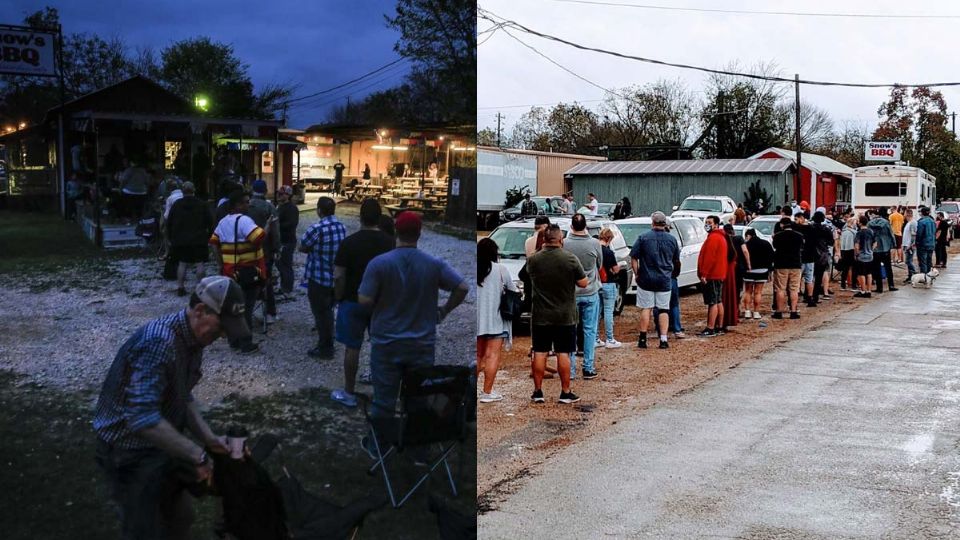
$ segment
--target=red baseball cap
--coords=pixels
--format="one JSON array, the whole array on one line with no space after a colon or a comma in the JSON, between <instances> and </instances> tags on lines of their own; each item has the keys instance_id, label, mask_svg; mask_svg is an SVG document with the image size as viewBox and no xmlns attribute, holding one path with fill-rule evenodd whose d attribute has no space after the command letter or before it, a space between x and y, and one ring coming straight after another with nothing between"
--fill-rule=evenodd
<instances>
[{"instance_id":1,"label":"red baseball cap","mask_svg":"<svg viewBox=\"0 0 960 540\"><path fill-rule=\"evenodd\" d=\"M420 234L422 226L422 219L417 213L409 211L404 211L397 216L395 222L395 227L397 235L410 236Z\"/></svg>"}]
</instances>

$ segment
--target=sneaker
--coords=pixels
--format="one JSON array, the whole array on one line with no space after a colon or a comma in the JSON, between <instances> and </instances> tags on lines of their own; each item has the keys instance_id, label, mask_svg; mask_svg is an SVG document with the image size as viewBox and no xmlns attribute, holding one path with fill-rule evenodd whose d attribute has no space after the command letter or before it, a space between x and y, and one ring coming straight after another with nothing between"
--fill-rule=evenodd
<instances>
[{"instance_id":1,"label":"sneaker","mask_svg":"<svg viewBox=\"0 0 960 540\"><path fill-rule=\"evenodd\" d=\"M334 349L322 349L317 347L308 351L306 354L312 358L323 360L332 360L334 357Z\"/></svg>"},{"instance_id":2,"label":"sneaker","mask_svg":"<svg viewBox=\"0 0 960 540\"><path fill-rule=\"evenodd\" d=\"M575 394L571 391L572 392L561 392L560 396L558 400L561 403L565 404L569 404L574 403L580 401L580 397Z\"/></svg>"},{"instance_id":3,"label":"sneaker","mask_svg":"<svg viewBox=\"0 0 960 540\"><path fill-rule=\"evenodd\" d=\"M720 328L715 328L714 331L715 335L719 336L724 335L725 335L728 331L727 327L722 327Z\"/></svg>"},{"instance_id":4,"label":"sneaker","mask_svg":"<svg viewBox=\"0 0 960 540\"><path fill-rule=\"evenodd\" d=\"M890 292L894 292L899 290L900 289L895 287L892 287L888 288L889 293Z\"/></svg>"},{"instance_id":5,"label":"sneaker","mask_svg":"<svg viewBox=\"0 0 960 540\"><path fill-rule=\"evenodd\" d=\"M673 335L675 339L684 339L687 337L685 333L682 331L678 332L675 332Z\"/></svg>"},{"instance_id":6,"label":"sneaker","mask_svg":"<svg viewBox=\"0 0 960 540\"><path fill-rule=\"evenodd\" d=\"M239 354L250 354L259 351L259 345L251 342L246 344L239 347Z\"/></svg>"},{"instance_id":7,"label":"sneaker","mask_svg":"<svg viewBox=\"0 0 960 540\"><path fill-rule=\"evenodd\" d=\"M855 298L867 298L867 294L862 292L863 291L858 291L852 296Z\"/></svg>"},{"instance_id":8,"label":"sneaker","mask_svg":"<svg viewBox=\"0 0 960 540\"><path fill-rule=\"evenodd\" d=\"M872 293L868 292L866 292L865 294L864 292L864 297L867 298L872 298Z\"/></svg>"},{"instance_id":9,"label":"sneaker","mask_svg":"<svg viewBox=\"0 0 960 540\"><path fill-rule=\"evenodd\" d=\"M832 298L833 298L831 294L825 294L821 296L821 299L826 300L832 300Z\"/></svg>"},{"instance_id":10,"label":"sneaker","mask_svg":"<svg viewBox=\"0 0 960 540\"><path fill-rule=\"evenodd\" d=\"M750 310L745 310L743 316L741 316L745 319L749 319L752 318L752 311Z\"/></svg>"},{"instance_id":11,"label":"sneaker","mask_svg":"<svg viewBox=\"0 0 960 540\"><path fill-rule=\"evenodd\" d=\"M710 337L715 337L716 335L715 331L711 328L707 328L697 334L697 337L705 338Z\"/></svg>"},{"instance_id":12,"label":"sneaker","mask_svg":"<svg viewBox=\"0 0 960 540\"><path fill-rule=\"evenodd\" d=\"M797 320L795 319L800 319L800 315L799 312L791 312L790 315L790 319Z\"/></svg>"},{"instance_id":13,"label":"sneaker","mask_svg":"<svg viewBox=\"0 0 960 540\"><path fill-rule=\"evenodd\" d=\"M269 324L273 324L279 321L280 319L278 315L273 315L267 314L266 317L266 322L269 326Z\"/></svg>"},{"instance_id":14,"label":"sneaker","mask_svg":"<svg viewBox=\"0 0 960 540\"><path fill-rule=\"evenodd\" d=\"M847 289L846 285L845 284L841 284L840 286L840 290L842 291L846 291Z\"/></svg>"},{"instance_id":15,"label":"sneaker","mask_svg":"<svg viewBox=\"0 0 960 540\"><path fill-rule=\"evenodd\" d=\"M647 348L646 338L646 334L641 334L638 336L638 340L637 344L638 348L643 348L643 349Z\"/></svg>"},{"instance_id":16,"label":"sneaker","mask_svg":"<svg viewBox=\"0 0 960 540\"><path fill-rule=\"evenodd\" d=\"M606 341L604 346L608 349L614 349L622 347L622 343L616 340L617 339L612 339L607 341Z\"/></svg>"},{"instance_id":17,"label":"sneaker","mask_svg":"<svg viewBox=\"0 0 960 540\"><path fill-rule=\"evenodd\" d=\"M531 401L535 403L544 403L545 399L543 393L541 389L536 389L531 396Z\"/></svg>"},{"instance_id":18,"label":"sneaker","mask_svg":"<svg viewBox=\"0 0 960 540\"><path fill-rule=\"evenodd\" d=\"M902 284L906 285L911 283L911 280L912 276L913 275L909 276L904 280Z\"/></svg>"},{"instance_id":19,"label":"sneaker","mask_svg":"<svg viewBox=\"0 0 960 540\"><path fill-rule=\"evenodd\" d=\"M592 371L584 370L583 373L583 377L585 380L589 380L594 379L598 377L598 375L596 371Z\"/></svg>"},{"instance_id":20,"label":"sneaker","mask_svg":"<svg viewBox=\"0 0 960 540\"><path fill-rule=\"evenodd\" d=\"M783 319L783 315L782 312L775 312L772 314L772 318L775 319L779 319L777 320Z\"/></svg>"},{"instance_id":21,"label":"sneaker","mask_svg":"<svg viewBox=\"0 0 960 540\"><path fill-rule=\"evenodd\" d=\"M335 389L331 394L331 398L341 404L347 407L352 408L357 406L357 400L356 395L348 392L343 389Z\"/></svg>"},{"instance_id":22,"label":"sneaker","mask_svg":"<svg viewBox=\"0 0 960 540\"><path fill-rule=\"evenodd\" d=\"M598 339L595 342L595 347L599 348L600 347L605 347L606 343L604 340Z\"/></svg>"},{"instance_id":23,"label":"sneaker","mask_svg":"<svg viewBox=\"0 0 960 540\"><path fill-rule=\"evenodd\" d=\"M667 341L660 341L659 345L659 349L668 349L669 347L669 345Z\"/></svg>"},{"instance_id":24,"label":"sneaker","mask_svg":"<svg viewBox=\"0 0 960 540\"><path fill-rule=\"evenodd\" d=\"M502 401L504 396L496 392L487 393L481 392L478 401L481 403L489 403Z\"/></svg>"},{"instance_id":25,"label":"sneaker","mask_svg":"<svg viewBox=\"0 0 960 540\"><path fill-rule=\"evenodd\" d=\"M756 320L760 320L762 317L760 313L755 311L754 313L753 311L753 319Z\"/></svg>"},{"instance_id":26,"label":"sneaker","mask_svg":"<svg viewBox=\"0 0 960 540\"><path fill-rule=\"evenodd\" d=\"M378 460L376 449L373 444L371 439L367 436L363 436L360 441L361 447L370 458L375 461Z\"/></svg>"}]
</instances>

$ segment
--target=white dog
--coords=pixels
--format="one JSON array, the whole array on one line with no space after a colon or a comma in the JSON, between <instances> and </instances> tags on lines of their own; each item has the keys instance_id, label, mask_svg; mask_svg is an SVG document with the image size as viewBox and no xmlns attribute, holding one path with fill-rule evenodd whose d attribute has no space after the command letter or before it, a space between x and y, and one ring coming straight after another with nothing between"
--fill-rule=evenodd
<instances>
[{"instance_id":1,"label":"white dog","mask_svg":"<svg viewBox=\"0 0 960 540\"><path fill-rule=\"evenodd\" d=\"M911 283L914 288L921 287L921 286L927 289L931 288L935 280L939 275L939 271L936 269L931 269L929 273L925 274L921 273L914 274L911 278Z\"/></svg>"}]
</instances>

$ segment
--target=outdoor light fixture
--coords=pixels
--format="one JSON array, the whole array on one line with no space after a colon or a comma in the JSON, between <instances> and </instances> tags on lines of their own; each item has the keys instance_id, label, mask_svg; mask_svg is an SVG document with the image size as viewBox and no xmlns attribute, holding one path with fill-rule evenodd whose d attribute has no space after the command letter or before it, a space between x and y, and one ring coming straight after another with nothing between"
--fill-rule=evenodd
<instances>
[{"instance_id":1,"label":"outdoor light fixture","mask_svg":"<svg viewBox=\"0 0 960 540\"><path fill-rule=\"evenodd\" d=\"M209 108L209 101L207 97L202 95L196 95L194 101L196 107L205 112L207 112Z\"/></svg>"},{"instance_id":2,"label":"outdoor light fixture","mask_svg":"<svg viewBox=\"0 0 960 540\"><path fill-rule=\"evenodd\" d=\"M381 136L386 136L387 134L387 130L383 129L379 131Z\"/></svg>"},{"instance_id":3,"label":"outdoor light fixture","mask_svg":"<svg viewBox=\"0 0 960 540\"><path fill-rule=\"evenodd\" d=\"M437 138L441 141L443 141L445 136L441 135Z\"/></svg>"},{"instance_id":4,"label":"outdoor light fixture","mask_svg":"<svg viewBox=\"0 0 960 540\"><path fill-rule=\"evenodd\" d=\"M407 151L408 147L401 146L379 145L374 145L370 147L374 150L384 150L403 151Z\"/></svg>"},{"instance_id":5,"label":"outdoor light fixture","mask_svg":"<svg viewBox=\"0 0 960 540\"><path fill-rule=\"evenodd\" d=\"M24 122L21 122L19 125L19 129L23 129L28 125Z\"/></svg>"}]
</instances>

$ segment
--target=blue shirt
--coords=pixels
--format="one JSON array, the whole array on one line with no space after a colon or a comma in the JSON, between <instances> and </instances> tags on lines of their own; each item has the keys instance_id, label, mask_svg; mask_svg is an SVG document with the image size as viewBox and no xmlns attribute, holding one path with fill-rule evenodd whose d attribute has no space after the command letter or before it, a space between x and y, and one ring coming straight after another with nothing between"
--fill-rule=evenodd
<instances>
[{"instance_id":1,"label":"blue shirt","mask_svg":"<svg viewBox=\"0 0 960 540\"><path fill-rule=\"evenodd\" d=\"M669 233L663 230L652 229L637 238L630 254L631 258L638 260L637 284L643 290L653 292L666 292L671 290L674 261L679 258L680 249L676 239Z\"/></svg>"},{"instance_id":2,"label":"blue shirt","mask_svg":"<svg viewBox=\"0 0 960 540\"><path fill-rule=\"evenodd\" d=\"M334 287L333 275L335 258L341 242L346 236L346 230L343 224L334 216L326 216L316 223L310 226L304 234L300 244L309 249L305 266L304 282L313 281L324 287Z\"/></svg>"},{"instance_id":3,"label":"blue shirt","mask_svg":"<svg viewBox=\"0 0 960 540\"><path fill-rule=\"evenodd\" d=\"M153 447L150 443L138 436L135 432L156 425L164 418L178 430L185 428L188 404L193 401L192 390L201 378L202 346L198 343L189 327L186 309L149 322L137 331L124 343L114 359L102 388L95 410L93 426L99 438L114 447L125 449L140 449Z\"/></svg>"},{"instance_id":4,"label":"blue shirt","mask_svg":"<svg viewBox=\"0 0 960 540\"><path fill-rule=\"evenodd\" d=\"M929 216L924 216L917 222L916 229L916 245L918 249L933 250L935 247L936 238L935 240L936 225L933 219Z\"/></svg>"},{"instance_id":5,"label":"blue shirt","mask_svg":"<svg viewBox=\"0 0 960 540\"><path fill-rule=\"evenodd\" d=\"M385 345L400 341L413 340L423 344L433 344L436 339L436 327L438 320L438 305L439 288L450 292L465 280L444 261L415 248L399 247L392 251L378 256L371 260L364 273L358 295L373 299L374 305L370 328L371 343L375 345Z\"/></svg>"}]
</instances>

